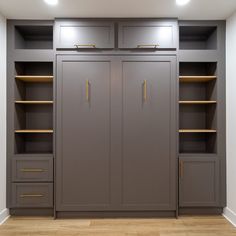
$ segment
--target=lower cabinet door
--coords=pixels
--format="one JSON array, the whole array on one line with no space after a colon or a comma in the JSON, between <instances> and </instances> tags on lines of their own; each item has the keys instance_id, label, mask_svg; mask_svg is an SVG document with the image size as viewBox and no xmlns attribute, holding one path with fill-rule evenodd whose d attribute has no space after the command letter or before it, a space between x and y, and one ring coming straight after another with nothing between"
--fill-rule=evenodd
<instances>
[{"instance_id":1,"label":"lower cabinet door","mask_svg":"<svg viewBox=\"0 0 236 236\"><path fill-rule=\"evenodd\" d=\"M180 207L214 207L219 205L219 160L215 157L180 157L179 162L179 203Z\"/></svg>"}]
</instances>

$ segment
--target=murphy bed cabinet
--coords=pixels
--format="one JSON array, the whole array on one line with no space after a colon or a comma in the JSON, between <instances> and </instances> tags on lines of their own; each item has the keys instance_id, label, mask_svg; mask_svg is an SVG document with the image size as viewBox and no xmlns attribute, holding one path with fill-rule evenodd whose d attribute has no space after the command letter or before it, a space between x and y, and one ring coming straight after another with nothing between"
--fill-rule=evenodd
<instances>
[{"instance_id":1,"label":"murphy bed cabinet","mask_svg":"<svg viewBox=\"0 0 236 236\"><path fill-rule=\"evenodd\" d=\"M175 19L58 19L54 21L8 20L8 133L7 184L8 206L12 215L52 215L56 217L127 216L177 216L181 214L220 214L226 204L225 173L225 21L179 21Z\"/></svg>"}]
</instances>

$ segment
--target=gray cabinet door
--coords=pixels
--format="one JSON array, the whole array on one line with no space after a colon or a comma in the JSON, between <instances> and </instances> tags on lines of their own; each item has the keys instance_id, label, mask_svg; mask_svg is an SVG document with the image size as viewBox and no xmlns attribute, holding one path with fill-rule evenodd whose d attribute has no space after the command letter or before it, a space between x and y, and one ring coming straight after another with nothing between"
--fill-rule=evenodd
<instances>
[{"instance_id":1,"label":"gray cabinet door","mask_svg":"<svg viewBox=\"0 0 236 236\"><path fill-rule=\"evenodd\" d=\"M128 57L122 58L121 64L122 72L123 97L122 114L122 143L121 180L122 178L121 189L121 208L127 210L176 210L175 168L176 156L176 143L175 139L176 129L175 106L176 62L175 57L144 57Z\"/></svg>"},{"instance_id":2,"label":"gray cabinet door","mask_svg":"<svg viewBox=\"0 0 236 236\"><path fill-rule=\"evenodd\" d=\"M177 20L157 20L155 21L144 21L140 22L136 21L123 22L119 22L118 41L119 48L127 49L131 48L150 49L177 49Z\"/></svg>"},{"instance_id":3,"label":"gray cabinet door","mask_svg":"<svg viewBox=\"0 0 236 236\"><path fill-rule=\"evenodd\" d=\"M57 167L56 174L57 184L57 190L56 211L91 211L110 209L111 204L111 199L110 164L111 160L110 149L110 88L111 66L111 60L106 57L59 56L57 62L57 135L57 159L56 163Z\"/></svg>"},{"instance_id":4,"label":"gray cabinet door","mask_svg":"<svg viewBox=\"0 0 236 236\"><path fill-rule=\"evenodd\" d=\"M179 203L180 207L210 207L219 206L219 162L218 158L214 157L181 157L179 161L180 168L179 173L180 171L179 184Z\"/></svg>"},{"instance_id":5,"label":"gray cabinet door","mask_svg":"<svg viewBox=\"0 0 236 236\"><path fill-rule=\"evenodd\" d=\"M110 48L114 48L114 23L110 21L111 22L103 21L94 21L72 20L56 20L56 49L78 49L76 50L84 49L92 49L99 48L103 49Z\"/></svg>"}]
</instances>

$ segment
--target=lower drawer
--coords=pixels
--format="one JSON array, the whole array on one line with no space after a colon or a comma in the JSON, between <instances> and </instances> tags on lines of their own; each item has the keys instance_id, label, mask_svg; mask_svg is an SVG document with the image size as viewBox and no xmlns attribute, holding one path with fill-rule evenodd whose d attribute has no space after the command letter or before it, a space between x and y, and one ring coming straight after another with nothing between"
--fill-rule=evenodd
<instances>
[{"instance_id":1,"label":"lower drawer","mask_svg":"<svg viewBox=\"0 0 236 236\"><path fill-rule=\"evenodd\" d=\"M53 184L47 183L33 183L35 184L27 183L15 183L13 184L12 185L12 207L15 208L28 208L26 207L44 208L53 207Z\"/></svg>"}]
</instances>

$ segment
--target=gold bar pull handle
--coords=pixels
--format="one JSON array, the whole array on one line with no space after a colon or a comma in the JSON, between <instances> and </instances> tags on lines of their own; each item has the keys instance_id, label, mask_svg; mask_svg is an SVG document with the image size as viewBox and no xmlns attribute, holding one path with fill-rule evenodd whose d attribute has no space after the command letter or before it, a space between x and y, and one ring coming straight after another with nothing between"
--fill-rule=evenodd
<instances>
[{"instance_id":1,"label":"gold bar pull handle","mask_svg":"<svg viewBox=\"0 0 236 236\"><path fill-rule=\"evenodd\" d=\"M19 171L24 172L43 172L46 170L42 169L38 169L31 168L27 169L22 169Z\"/></svg>"},{"instance_id":2,"label":"gold bar pull handle","mask_svg":"<svg viewBox=\"0 0 236 236\"><path fill-rule=\"evenodd\" d=\"M155 48L155 49L159 47L161 45L157 44L141 44L137 45L137 48Z\"/></svg>"},{"instance_id":3,"label":"gold bar pull handle","mask_svg":"<svg viewBox=\"0 0 236 236\"><path fill-rule=\"evenodd\" d=\"M180 160L179 163L179 175L181 179L184 177L184 165L182 160Z\"/></svg>"},{"instance_id":4,"label":"gold bar pull handle","mask_svg":"<svg viewBox=\"0 0 236 236\"><path fill-rule=\"evenodd\" d=\"M23 198L37 198L44 197L44 195L40 194L21 194L20 197Z\"/></svg>"},{"instance_id":5,"label":"gold bar pull handle","mask_svg":"<svg viewBox=\"0 0 236 236\"><path fill-rule=\"evenodd\" d=\"M77 44L73 45L78 49L81 48L96 48L96 45L94 44Z\"/></svg>"},{"instance_id":6,"label":"gold bar pull handle","mask_svg":"<svg viewBox=\"0 0 236 236\"><path fill-rule=\"evenodd\" d=\"M146 101L147 99L147 80L144 80L143 85L143 100Z\"/></svg>"},{"instance_id":7,"label":"gold bar pull handle","mask_svg":"<svg viewBox=\"0 0 236 236\"><path fill-rule=\"evenodd\" d=\"M89 102L90 97L90 93L89 89L90 85L89 80L86 80L86 100Z\"/></svg>"}]
</instances>

